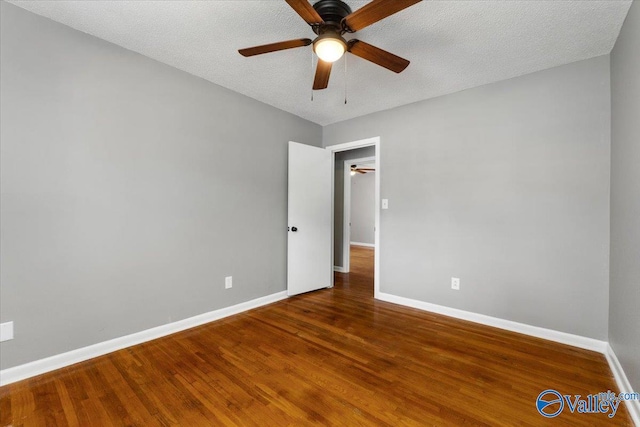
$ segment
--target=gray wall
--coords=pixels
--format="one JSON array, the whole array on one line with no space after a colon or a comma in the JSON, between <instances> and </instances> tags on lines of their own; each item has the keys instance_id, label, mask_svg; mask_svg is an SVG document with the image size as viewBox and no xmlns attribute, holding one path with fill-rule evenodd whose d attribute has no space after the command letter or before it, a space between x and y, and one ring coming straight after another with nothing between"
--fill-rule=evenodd
<instances>
[{"instance_id":1,"label":"gray wall","mask_svg":"<svg viewBox=\"0 0 640 427\"><path fill-rule=\"evenodd\" d=\"M640 125L640 5L636 0L632 5L621 32L611 55L612 122L611 172L611 259L609 321L609 340L635 391L640 391Z\"/></svg>"},{"instance_id":2,"label":"gray wall","mask_svg":"<svg viewBox=\"0 0 640 427\"><path fill-rule=\"evenodd\" d=\"M351 242L374 244L375 240L375 235L374 231L375 223L375 172L369 172L365 174L357 174L351 177L351 234L350 238Z\"/></svg>"},{"instance_id":3,"label":"gray wall","mask_svg":"<svg viewBox=\"0 0 640 427\"><path fill-rule=\"evenodd\" d=\"M334 265L342 267L343 247L342 245L343 239L344 185L344 160L371 157L375 156L375 147L370 146L342 152L335 153L334 189Z\"/></svg>"},{"instance_id":4,"label":"gray wall","mask_svg":"<svg viewBox=\"0 0 640 427\"><path fill-rule=\"evenodd\" d=\"M609 258L610 89L609 56L603 56L326 126L323 130L324 146L380 135L381 197L389 199L389 210L381 210L381 291L396 295L603 340L607 340ZM450 290L450 277L461 277L461 291Z\"/></svg>"},{"instance_id":5,"label":"gray wall","mask_svg":"<svg viewBox=\"0 0 640 427\"><path fill-rule=\"evenodd\" d=\"M286 282L286 200L287 141L292 140L321 145L321 127L152 60L2 2L1 7L1 228L1 321L15 321L15 339L1 344L2 369L285 290ZM224 290L225 275L234 275L233 289Z\"/></svg>"}]
</instances>

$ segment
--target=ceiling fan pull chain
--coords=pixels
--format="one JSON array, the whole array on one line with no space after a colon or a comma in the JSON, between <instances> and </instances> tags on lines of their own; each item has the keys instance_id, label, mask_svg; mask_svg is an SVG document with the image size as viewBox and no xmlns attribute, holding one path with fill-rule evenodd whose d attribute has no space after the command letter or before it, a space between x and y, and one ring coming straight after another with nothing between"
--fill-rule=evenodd
<instances>
[{"instance_id":1,"label":"ceiling fan pull chain","mask_svg":"<svg viewBox=\"0 0 640 427\"><path fill-rule=\"evenodd\" d=\"M346 106L347 102L347 56L345 51L344 60L344 65L345 63L344 72L344 88L345 98L344 103Z\"/></svg>"},{"instance_id":2,"label":"ceiling fan pull chain","mask_svg":"<svg viewBox=\"0 0 640 427\"><path fill-rule=\"evenodd\" d=\"M314 54L313 49L310 50L311 54L311 72L312 78L314 75ZM311 100L313 103L314 97L313 88L312 86L311 95Z\"/></svg>"}]
</instances>

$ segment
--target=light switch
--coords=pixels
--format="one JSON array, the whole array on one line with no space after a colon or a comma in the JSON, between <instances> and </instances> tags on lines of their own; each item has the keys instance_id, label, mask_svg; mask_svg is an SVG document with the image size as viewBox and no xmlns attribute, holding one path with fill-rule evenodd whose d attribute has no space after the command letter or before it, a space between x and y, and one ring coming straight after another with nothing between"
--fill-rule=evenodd
<instances>
[{"instance_id":1,"label":"light switch","mask_svg":"<svg viewBox=\"0 0 640 427\"><path fill-rule=\"evenodd\" d=\"M13 321L12 321L0 324L0 342L2 342L13 339L14 338L13 325Z\"/></svg>"},{"instance_id":2,"label":"light switch","mask_svg":"<svg viewBox=\"0 0 640 427\"><path fill-rule=\"evenodd\" d=\"M388 209L388 199L382 199L382 209Z\"/></svg>"}]
</instances>

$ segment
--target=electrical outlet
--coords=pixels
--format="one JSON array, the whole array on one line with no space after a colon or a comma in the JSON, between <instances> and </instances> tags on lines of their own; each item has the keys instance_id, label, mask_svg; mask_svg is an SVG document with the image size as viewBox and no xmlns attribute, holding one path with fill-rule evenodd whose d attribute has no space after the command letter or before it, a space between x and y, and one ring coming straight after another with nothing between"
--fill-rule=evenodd
<instances>
[{"instance_id":1,"label":"electrical outlet","mask_svg":"<svg viewBox=\"0 0 640 427\"><path fill-rule=\"evenodd\" d=\"M228 289L232 288L232 276L229 276L225 277L225 289Z\"/></svg>"},{"instance_id":2,"label":"electrical outlet","mask_svg":"<svg viewBox=\"0 0 640 427\"><path fill-rule=\"evenodd\" d=\"M12 321L0 324L0 342L2 342L10 340L14 338L13 323L13 321Z\"/></svg>"},{"instance_id":3,"label":"electrical outlet","mask_svg":"<svg viewBox=\"0 0 640 427\"><path fill-rule=\"evenodd\" d=\"M388 209L389 205L388 203L388 199L382 199L382 209Z\"/></svg>"},{"instance_id":4,"label":"electrical outlet","mask_svg":"<svg viewBox=\"0 0 640 427\"><path fill-rule=\"evenodd\" d=\"M460 279L458 278L452 277L451 280L451 289L456 290L460 290Z\"/></svg>"}]
</instances>

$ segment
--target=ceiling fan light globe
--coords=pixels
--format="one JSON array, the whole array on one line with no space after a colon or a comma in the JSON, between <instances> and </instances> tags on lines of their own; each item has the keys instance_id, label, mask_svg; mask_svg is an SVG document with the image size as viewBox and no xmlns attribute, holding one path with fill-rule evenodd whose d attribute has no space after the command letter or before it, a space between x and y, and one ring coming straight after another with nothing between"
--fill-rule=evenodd
<instances>
[{"instance_id":1,"label":"ceiling fan light globe","mask_svg":"<svg viewBox=\"0 0 640 427\"><path fill-rule=\"evenodd\" d=\"M346 50L346 43L338 36L336 37L330 37L318 38L314 43L313 49L320 60L331 63L336 61L341 58Z\"/></svg>"}]
</instances>

